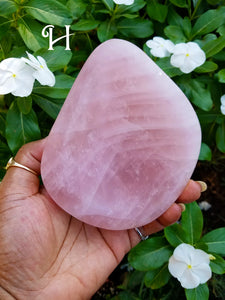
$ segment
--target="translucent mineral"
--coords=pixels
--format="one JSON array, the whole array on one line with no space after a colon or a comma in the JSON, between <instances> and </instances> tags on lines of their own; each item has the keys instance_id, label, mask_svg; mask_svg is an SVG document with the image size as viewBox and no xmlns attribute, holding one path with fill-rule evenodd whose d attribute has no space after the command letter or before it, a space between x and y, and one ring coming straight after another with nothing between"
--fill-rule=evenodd
<instances>
[{"instance_id":1,"label":"translucent mineral","mask_svg":"<svg viewBox=\"0 0 225 300\"><path fill-rule=\"evenodd\" d=\"M52 199L64 210L79 220L98 227L115 230L119 230L137 227L149 223L161 215L178 197L188 182L196 165L200 149L201 139L201 132L198 119L190 103L184 94L168 76L138 47L128 41L113 39L103 43L94 50L82 68L51 130L44 150L41 167L41 173L44 185Z\"/></svg>"}]
</instances>

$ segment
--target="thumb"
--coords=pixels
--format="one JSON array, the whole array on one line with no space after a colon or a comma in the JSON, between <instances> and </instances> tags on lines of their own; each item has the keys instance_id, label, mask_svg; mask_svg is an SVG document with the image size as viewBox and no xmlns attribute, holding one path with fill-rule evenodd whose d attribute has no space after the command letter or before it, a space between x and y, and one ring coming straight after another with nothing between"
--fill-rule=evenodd
<instances>
[{"instance_id":1,"label":"thumb","mask_svg":"<svg viewBox=\"0 0 225 300\"><path fill-rule=\"evenodd\" d=\"M39 180L38 176L24 169L17 167L10 167L7 171L2 181L0 186L2 191L1 191L5 196L11 194L20 194L23 196L31 196L39 191ZM17 153L14 159L16 162L25 166L36 172L38 174L40 174L40 167L42 155L46 139L41 140L37 141L26 144L21 147Z\"/></svg>"}]
</instances>

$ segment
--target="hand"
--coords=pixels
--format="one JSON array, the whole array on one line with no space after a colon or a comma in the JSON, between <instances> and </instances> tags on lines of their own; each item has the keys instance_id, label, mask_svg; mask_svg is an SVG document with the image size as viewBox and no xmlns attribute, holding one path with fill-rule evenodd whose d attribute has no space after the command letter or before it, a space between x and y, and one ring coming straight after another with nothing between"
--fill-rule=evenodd
<instances>
[{"instance_id":1,"label":"hand","mask_svg":"<svg viewBox=\"0 0 225 300\"><path fill-rule=\"evenodd\" d=\"M112 231L96 228L81 222L68 214L56 205L39 182L39 177L21 168L11 167L7 172L0 186L0 299L43 300L50 300L89 299L99 289L127 252L139 242L140 238L134 229L119 231ZM175 222L180 218L182 207L179 202L187 203L200 198L201 187L198 183L190 180L184 191L177 201L161 216L150 224L143 227L146 234L152 234ZM24 145L16 155L15 160L35 171L39 174L41 158L45 140L41 140Z\"/></svg>"}]
</instances>

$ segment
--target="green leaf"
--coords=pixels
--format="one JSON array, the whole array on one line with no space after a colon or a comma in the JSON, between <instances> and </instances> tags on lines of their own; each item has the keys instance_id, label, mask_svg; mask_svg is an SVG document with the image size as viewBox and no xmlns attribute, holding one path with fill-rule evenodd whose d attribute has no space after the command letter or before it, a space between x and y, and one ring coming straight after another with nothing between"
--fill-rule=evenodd
<instances>
[{"instance_id":1,"label":"green leaf","mask_svg":"<svg viewBox=\"0 0 225 300\"><path fill-rule=\"evenodd\" d=\"M187 6L186 0L170 0L170 2L176 6L183 8L186 8Z\"/></svg>"},{"instance_id":2,"label":"green leaf","mask_svg":"<svg viewBox=\"0 0 225 300\"><path fill-rule=\"evenodd\" d=\"M35 140L40 139L41 136L39 127L37 117L34 111L32 110L27 114L26 115L19 111L15 100L10 107L7 114L6 123L6 137L9 147L13 153L16 153L19 148L24 144L31 141Z\"/></svg>"},{"instance_id":3,"label":"green leaf","mask_svg":"<svg viewBox=\"0 0 225 300\"><path fill-rule=\"evenodd\" d=\"M212 152L210 148L207 144L203 143L201 144L201 148L199 156L199 160L202 160L211 161L212 157Z\"/></svg>"},{"instance_id":4,"label":"green leaf","mask_svg":"<svg viewBox=\"0 0 225 300\"><path fill-rule=\"evenodd\" d=\"M225 25L220 26L217 30L217 31L219 34L220 35L225 35Z\"/></svg>"},{"instance_id":5,"label":"green leaf","mask_svg":"<svg viewBox=\"0 0 225 300\"><path fill-rule=\"evenodd\" d=\"M9 147L4 143L0 140L0 161L2 161L7 162L9 159L11 155L11 153ZM4 166L6 165L4 162Z\"/></svg>"},{"instance_id":6,"label":"green leaf","mask_svg":"<svg viewBox=\"0 0 225 300\"><path fill-rule=\"evenodd\" d=\"M66 5L71 13L74 20L75 18L75 20L82 16L83 13L85 12L88 5L88 3L87 3L83 0L69 0Z\"/></svg>"},{"instance_id":7,"label":"green leaf","mask_svg":"<svg viewBox=\"0 0 225 300\"><path fill-rule=\"evenodd\" d=\"M187 17L186 16L183 20L183 31L188 39L190 39L190 37L192 29L191 22L189 18Z\"/></svg>"},{"instance_id":8,"label":"green leaf","mask_svg":"<svg viewBox=\"0 0 225 300\"><path fill-rule=\"evenodd\" d=\"M141 18L137 18L135 19L122 19L122 20L118 22L117 26L119 33L121 33L123 36L131 38L144 38L148 37L152 35L154 31L153 28L153 24L151 21L147 20L139 19Z\"/></svg>"},{"instance_id":9,"label":"green leaf","mask_svg":"<svg viewBox=\"0 0 225 300\"><path fill-rule=\"evenodd\" d=\"M5 128L6 124L5 115L4 113L0 113L0 135L4 137L5 137Z\"/></svg>"},{"instance_id":10,"label":"green leaf","mask_svg":"<svg viewBox=\"0 0 225 300\"><path fill-rule=\"evenodd\" d=\"M167 240L173 247L177 247L178 245L182 243L186 243L187 242L185 234L185 232L181 226L181 225L176 223L172 225L165 228L164 231L165 236Z\"/></svg>"},{"instance_id":11,"label":"green leaf","mask_svg":"<svg viewBox=\"0 0 225 300\"><path fill-rule=\"evenodd\" d=\"M162 287L167 284L171 276L168 270L168 264L166 263L165 265L158 269L148 271L145 276L145 285L148 287L152 289L158 289Z\"/></svg>"},{"instance_id":12,"label":"green leaf","mask_svg":"<svg viewBox=\"0 0 225 300\"><path fill-rule=\"evenodd\" d=\"M131 265L136 269L142 271L146 271L159 268L160 267L166 262L167 262L169 258L172 254L173 252L171 247L167 242L165 238L161 237L156 237L151 239L150 239L143 242L139 244L134 248L131 250L128 256L128 260Z\"/></svg>"},{"instance_id":13,"label":"green leaf","mask_svg":"<svg viewBox=\"0 0 225 300\"><path fill-rule=\"evenodd\" d=\"M12 155L12 154L8 146L0 140L0 180L4 177L5 173L5 167L9 159Z\"/></svg>"},{"instance_id":14,"label":"green leaf","mask_svg":"<svg viewBox=\"0 0 225 300\"><path fill-rule=\"evenodd\" d=\"M102 0L102 1L105 5L108 10L111 11L112 11L114 7L114 3L113 0Z\"/></svg>"},{"instance_id":15,"label":"green leaf","mask_svg":"<svg viewBox=\"0 0 225 300\"><path fill-rule=\"evenodd\" d=\"M150 18L154 20L158 21L162 23L166 21L165 20L167 16L168 10L168 6L161 4L155 1L154 1L149 4L148 4L147 8L147 12Z\"/></svg>"},{"instance_id":16,"label":"green leaf","mask_svg":"<svg viewBox=\"0 0 225 300\"><path fill-rule=\"evenodd\" d=\"M110 299L113 300L141 300L138 298L134 295L133 295L131 291L129 291L125 290L125 291L120 292L118 295Z\"/></svg>"},{"instance_id":17,"label":"green leaf","mask_svg":"<svg viewBox=\"0 0 225 300\"><path fill-rule=\"evenodd\" d=\"M66 49L62 46L56 46L55 48L54 46L54 51L49 51L45 49L41 49L33 54L36 56L42 56L46 61L47 65L51 71L55 72L54 71L62 69L67 66L70 61L72 57L72 52L69 50L64 50Z\"/></svg>"},{"instance_id":18,"label":"green leaf","mask_svg":"<svg viewBox=\"0 0 225 300\"><path fill-rule=\"evenodd\" d=\"M167 16L168 24L171 25L175 25L179 27L182 27L183 25L183 19L176 11L172 6L170 6L168 12L168 18Z\"/></svg>"},{"instance_id":19,"label":"green leaf","mask_svg":"<svg viewBox=\"0 0 225 300\"><path fill-rule=\"evenodd\" d=\"M186 297L187 300L208 300L209 298L209 290L207 285L206 283L198 286L197 288L193 289L185 289L185 293Z\"/></svg>"},{"instance_id":20,"label":"green leaf","mask_svg":"<svg viewBox=\"0 0 225 300\"><path fill-rule=\"evenodd\" d=\"M209 10L202 14L197 20L193 28L192 33L192 39L196 36L200 35L204 35L213 31L223 24L224 20L224 9L220 9L216 10Z\"/></svg>"},{"instance_id":21,"label":"green leaf","mask_svg":"<svg viewBox=\"0 0 225 300\"><path fill-rule=\"evenodd\" d=\"M181 27L180 27L176 25L168 25L168 26L164 28L164 32L167 37L175 43L185 42L187 40Z\"/></svg>"},{"instance_id":22,"label":"green leaf","mask_svg":"<svg viewBox=\"0 0 225 300\"><path fill-rule=\"evenodd\" d=\"M7 34L10 27L12 21L9 21L8 19L1 17L0 18L0 40L3 39L1 38Z\"/></svg>"},{"instance_id":23,"label":"green leaf","mask_svg":"<svg viewBox=\"0 0 225 300\"><path fill-rule=\"evenodd\" d=\"M186 204L186 209L182 214L182 219L181 221L182 227L185 233L185 239L189 244L194 245L200 238L202 233L203 225L203 218L201 210L196 202Z\"/></svg>"},{"instance_id":24,"label":"green leaf","mask_svg":"<svg viewBox=\"0 0 225 300\"><path fill-rule=\"evenodd\" d=\"M178 76L183 74L178 68L174 68L170 63L170 58L168 57L164 57L166 58L161 58L157 60L156 59L156 64L171 78L175 76Z\"/></svg>"},{"instance_id":25,"label":"green leaf","mask_svg":"<svg viewBox=\"0 0 225 300\"><path fill-rule=\"evenodd\" d=\"M182 83L181 88L185 90L184 91L188 97L191 101L193 103L197 106L203 110L208 111L212 108L213 104L213 102L210 91L206 88L204 83L201 82L196 79L191 79L190 81Z\"/></svg>"},{"instance_id":26,"label":"green leaf","mask_svg":"<svg viewBox=\"0 0 225 300\"><path fill-rule=\"evenodd\" d=\"M119 15L123 15L121 14L127 13L131 14L132 13L139 12L146 4L147 3L143 0L135 0L133 4L131 5L120 5L118 6L116 14Z\"/></svg>"},{"instance_id":27,"label":"green leaf","mask_svg":"<svg viewBox=\"0 0 225 300\"><path fill-rule=\"evenodd\" d=\"M131 290L135 288L136 287L141 285L144 279L145 273L146 272L142 272L135 270L131 272L130 272L128 276L127 289Z\"/></svg>"},{"instance_id":28,"label":"green leaf","mask_svg":"<svg viewBox=\"0 0 225 300\"><path fill-rule=\"evenodd\" d=\"M32 107L32 100L31 96L27 96L29 97L18 97L16 98L17 102L17 105L21 113L26 114L27 114L31 111Z\"/></svg>"},{"instance_id":29,"label":"green leaf","mask_svg":"<svg viewBox=\"0 0 225 300\"><path fill-rule=\"evenodd\" d=\"M32 98L35 102L37 104L51 117L55 120L64 102L64 99L52 99L46 98L42 96L37 95L33 95Z\"/></svg>"},{"instance_id":30,"label":"green leaf","mask_svg":"<svg viewBox=\"0 0 225 300\"><path fill-rule=\"evenodd\" d=\"M58 99L65 99L67 96L74 82L74 78L70 76L64 74L62 75L58 75L54 78L56 78L56 82L54 86L54 87L39 86L34 88L33 91L33 93L40 94L47 97Z\"/></svg>"},{"instance_id":31,"label":"green leaf","mask_svg":"<svg viewBox=\"0 0 225 300\"><path fill-rule=\"evenodd\" d=\"M215 253L220 255L225 256L225 227L223 227L214 230L204 235L200 241L206 244L207 244L209 253Z\"/></svg>"},{"instance_id":32,"label":"green leaf","mask_svg":"<svg viewBox=\"0 0 225 300\"><path fill-rule=\"evenodd\" d=\"M208 58L215 55L221 51L225 46L225 36L222 36L214 40L212 40L208 42L204 45L203 45L202 49L205 53L207 58Z\"/></svg>"},{"instance_id":33,"label":"green leaf","mask_svg":"<svg viewBox=\"0 0 225 300\"><path fill-rule=\"evenodd\" d=\"M217 147L221 152L225 153L225 122L224 122L218 126L216 133L216 143Z\"/></svg>"},{"instance_id":34,"label":"green leaf","mask_svg":"<svg viewBox=\"0 0 225 300\"><path fill-rule=\"evenodd\" d=\"M0 7L0 16L7 16L16 12L18 8L17 4L13 1L11 0L1 0Z\"/></svg>"},{"instance_id":35,"label":"green leaf","mask_svg":"<svg viewBox=\"0 0 225 300\"><path fill-rule=\"evenodd\" d=\"M114 36L117 32L117 29L114 22L111 22L111 20L107 20L103 22L102 22L100 26L98 27L97 32L98 40L99 38L100 42L103 42L114 37Z\"/></svg>"},{"instance_id":36,"label":"green leaf","mask_svg":"<svg viewBox=\"0 0 225 300\"><path fill-rule=\"evenodd\" d=\"M101 21L93 20L82 19L78 21L78 22L71 26L71 29L77 31L87 31L92 30L98 27L98 26L100 22Z\"/></svg>"},{"instance_id":37,"label":"green leaf","mask_svg":"<svg viewBox=\"0 0 225 300\"><path fill-rule=\"evenodd\" d=\"M217 73L219 82L224 83L225 83L225 69L222 69Z\"/></svg>"},{"instance_id":38,"label":"green leaf","mask_svg":"<svg viewBox=\"0 0 225 300\"><path fill-rule=\"evenodd\" d=\"M28 18L22 18L18 20L18 28L19 33L23 40L26 46L33 51L37 51L41 48L48 47L48 43L47 39L43 38L41 34L42 29L43 29L41 25L36 21L32 19L27 17Z\"/></svg>"},{"instance_id":39,"label":"green leaf","mask_svg":"<svg viewBox=\"0 0 225 300\"><path fill-rule=\"evenodd\" d=\"M29 14L36 19L42 22L53 25L63 26L71 24L72 22L71 14L67 7L55 0L45 0L44 2L41 0L30 0L26 6L25 7L28 14Z\"/></svg>"},{"instance_id":40,"label":"green leaf","mask_svg":"<svg viewBox=\"0 0 225 300\"><path fill-rule=\"evenodd\" d=\"M215 72L213 71L217 70L218 66L217 64L211 61L206 61L204 64L199 67L195 69L195 72L200 73L206 73Z\"/></svg>"},{"instance_id":41,"label":"green leaf","mask_svg":"<svg viewBox=\"0 0 225 300\"><path fill-rule=\"evenodd\" d=\"M213 256L217 259L213 260L210 260L210 266L212 270L212 272L216 273L217 274L224 274L225 272L225 260L220 256L215 254Z\"/></svg>"}]
</instances>

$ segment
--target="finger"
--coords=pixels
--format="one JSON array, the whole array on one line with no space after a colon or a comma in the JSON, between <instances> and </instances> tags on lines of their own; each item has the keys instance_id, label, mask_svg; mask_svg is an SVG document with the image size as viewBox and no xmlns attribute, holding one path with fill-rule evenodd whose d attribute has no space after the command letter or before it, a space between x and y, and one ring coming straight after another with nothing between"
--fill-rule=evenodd
<instances>
[{"instance_id":1,"label":"finger","mask_svg":"<svg viewBox=\"0 0 225 300\"><path fill-rule=\"evenodd\" d=\"M188 203L195 201L200 198L201 194L201 192L205 191L207 188L207 184L201 181L196 181L190 180L182 193L177 200L177 202Z\"/></svg>"},{"instance_id":2,"label":"finger","mask_svg":"<svg viewBox=\"0 0 225 300\"><path fill-rule=\"evenodd\" d=\"M26 196L37 193L39 189L39 180L38 176L24 169L16 167L10 167L7 171L5 176L1 184L1 188L6 194L11 193L21 193ZM46 139L37 141L26 144L20 148L15 157L16 162L25 166L36 172L38 174L40 174L40 167L42 154Z\"/></svg>"},{"instance_id":3,"label":"finger","mask_svg":"<svg viewBox=\"0 0 225 300\"><path fill-rule=\"evenodd\" d=\"M147 236L162 230L166 227L171 225L179 220L181 216L182 211L184 211L184 205L181 205L175 203L171 205L169 209L164 212L158 219L150 223L143 226L142 229L142 233L146 236ZM140 238L136 232L136 231L132 229L132 231L130 234L133 240L133 245L135 245L140 242Z\"/></svg>"}]
</instances>

